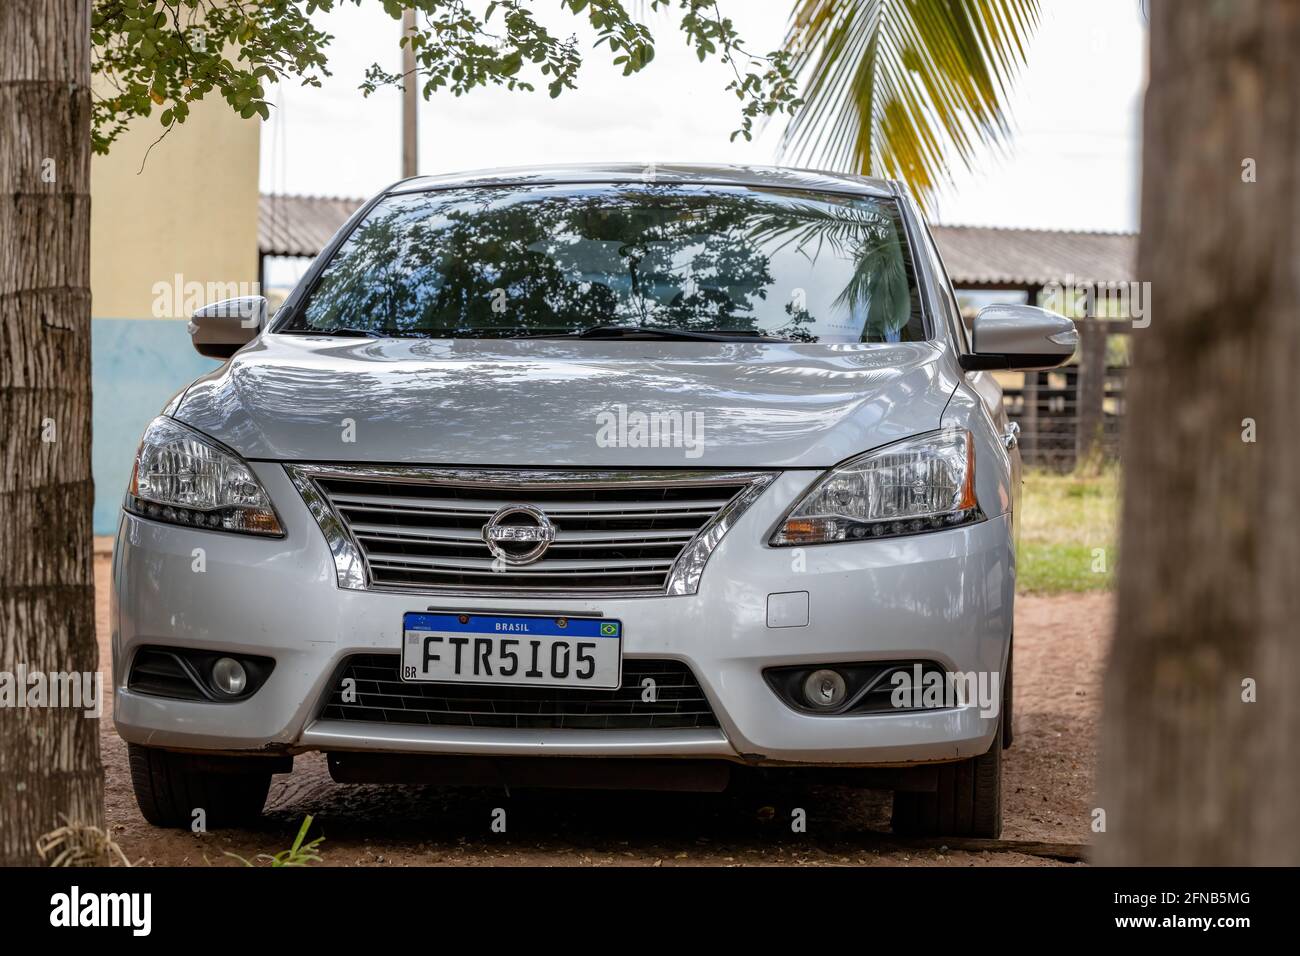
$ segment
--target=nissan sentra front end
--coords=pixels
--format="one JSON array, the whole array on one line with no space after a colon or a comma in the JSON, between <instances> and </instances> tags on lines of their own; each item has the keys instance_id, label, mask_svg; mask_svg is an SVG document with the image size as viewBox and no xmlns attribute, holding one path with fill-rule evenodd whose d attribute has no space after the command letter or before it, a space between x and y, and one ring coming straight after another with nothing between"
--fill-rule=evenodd
<instances>
[{"instance_id":1,"label":"nissan sentra front end","mask_svg":"<svg viewBox=\"0 0 1300 956\"><path fill-rule=\"evenodd\" d=\"M220 309L196 316L196 343L232 360L181 394L144 433L115 548L113 638L116 728L129 743L140 806L154 823L186 823L188 792L205 792L215 824L258 811L269 779L302 751L325 751L337 780L415 780L714 787L743 766L835 768L897 790L895 824L914 831L995 833L1011 654L1017 454L991 378L962 357L981 354L944 298L947 281L910 203L885 183L733 170L682 171L650 186L619 169L400 184L362 210L334 241L272 322L257 318L243 345ZM1006 368L1019 348L1041 364L1069 353L1060 322L1047 314L1013 316L1024 343L992 323Z\"/></svg>"}]
</instances>

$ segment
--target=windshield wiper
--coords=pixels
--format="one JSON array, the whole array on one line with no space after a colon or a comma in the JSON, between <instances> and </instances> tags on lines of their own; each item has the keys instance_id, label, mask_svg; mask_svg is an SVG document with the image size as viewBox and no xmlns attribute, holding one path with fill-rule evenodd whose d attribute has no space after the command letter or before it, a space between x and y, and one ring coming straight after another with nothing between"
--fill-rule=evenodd
<instances>
[{"instance_id":1,"label":"windshield wiper","mask_svg":"<svg viewBox=\"0 0 1300 956\"><path fill-rule=\"evenodd\" d=\"M425 337L423 333L405 330L367 329L352 327L340 327L328 329L286 329L284 334L314 335L321 336L378 338L393 337Z\"/></svg>"},{"instance_id":2,"label":"windshield wiper","mask_svg":"<svg viewBox=\"0 0 1300 956\"><path fill-rule=\"evenodd\" d=\"M651 327L612 325L599 325L557 336L548 335L528 336L535 338L628 339L646 339L719 342L736 341L783 342L786 340L769 336L757 331L747 330L706 332L667 327Z\"/></svg>"},{"instance_id":3,"label":"windshield wiper","mask_svg":"<svg viewBox=\"0 0 1300 956\"><path fill-rule=\"evenodd\" d=\"M571 327L565 326L543 327L535 327L526 334L520 334L521 330L510 327L496 326L480 326L455 330L457 337L519 339L561 337L574 333Z\"/></svg>"}]
</instances>

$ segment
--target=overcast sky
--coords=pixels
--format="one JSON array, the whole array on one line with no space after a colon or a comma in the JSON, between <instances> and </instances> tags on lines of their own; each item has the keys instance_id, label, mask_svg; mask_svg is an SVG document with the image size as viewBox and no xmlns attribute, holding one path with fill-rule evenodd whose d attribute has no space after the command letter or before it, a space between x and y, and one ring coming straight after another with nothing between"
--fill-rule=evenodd
<instances>
[{"instance_id":1,"label":"overcast sky","mask_svg":"<svg viewBox=\"0 0 1300 956\"><path fill-rule=\"evenodd\" d=\"M1138 0L1043 0L1043 19L1013 97L1014 137L1005 155L982 154L972 172L958 171L956 186L945 190L932 213L937 222L1102 230L1136 229L1141 96L1145 81L1145 25ZM589 49L577 88L552 101L544 91L523 94L483 88L459 99L440 93L420 106L420 172L435 173L504 165L584 161L776 163L779 128L774 125L752 143L727 140L738 121L737 99L723 91L730 75L715 60L701 65L686 49L671 18L659 14L649 19L657 40L657 58L641 75L625 78L607 64L608 52ZM330 48L332 76L321 90L285 85L272 93L278 107L262 130L262 190L317 195L369 196L400 176L400 96L395 90L364 98L356 89L366 67L375 60L397 70L399 26L373 3L324 15L318 21L336 37ZM765 51L779 45L793 0L721 0L750 49ZM555 12L559 4L545 0L535 5L540 19L567 35L574 19Z\"/></svg>"}]
</instances>

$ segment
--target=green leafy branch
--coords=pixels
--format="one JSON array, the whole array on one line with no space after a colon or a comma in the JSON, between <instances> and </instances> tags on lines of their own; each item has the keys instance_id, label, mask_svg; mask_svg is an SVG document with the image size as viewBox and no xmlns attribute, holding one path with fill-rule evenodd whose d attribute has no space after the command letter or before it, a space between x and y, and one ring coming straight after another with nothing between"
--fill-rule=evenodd
<instances>
[{"instance_id":1,"label":"green leafy branch","mask_svg":"<svg viewBox=\"0 0 1300 956\"><path fill-rule=\"evenodd\" d=\"M134 119L158 114L164 133L188 118L193 104L214 92L242 117L269 119L268 84L292 81L315 87L329 74L327 50L334 37L317 26L312 17L348 4L376 3L396 21L407 7L416 11L416 27L398 42L413 51L425 99L444 89L458 96L491 84L522 91L535 90L533 79L540 78L552 98L574 87L584 59L576 36L557 36L537 21L525 0L490 0L479 14L462 0L94 0L91 40L94 52L93 149L103 154ZM751 138L754 119L798 110L791 54L781 49L759 57L747 52L731 21L721 14L718 0L649 0L652 13L677 7L681 30L701 61L715 55L734 70L734 79L727 87L742 103L740 127L731 135ZM655 57L654 37L648 27L630 14L621 0L560 0L561 9L586 22L595 34L594 49L604 49L624 76L642 71ZM366 96L385 86L401 86L407 78L373 63L359 86Z\"/></svg>"}]
</instances>

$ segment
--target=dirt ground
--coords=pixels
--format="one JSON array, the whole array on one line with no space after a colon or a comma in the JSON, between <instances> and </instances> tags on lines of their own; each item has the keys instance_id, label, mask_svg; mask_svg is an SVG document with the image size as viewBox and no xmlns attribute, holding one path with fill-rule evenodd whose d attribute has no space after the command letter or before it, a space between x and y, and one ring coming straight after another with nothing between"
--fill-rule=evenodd
<instances>
[{"instance_id":1,"label":"dirt ground","mask_svg":"<svg viewBox=\"0 0 1300 956\"><path fill-rule=\"evenodd\" d=\"M144 865L242 865L227 852L250 859L289 848L305 814L315 816L310 836L324 835L321 864L350 866L489 865L891 865L895 866L1066 865L1055 859L1023 852L974 850L900 844L888 834L889 795L833 786L750 785L721 794L649 794L603 791L515 791L334 784L320 755L298 756L293 774L275 777L261 827L203 834L155 829L141 818L131 790L125 745L115 733L107 707L100 734L106 778L106 811L110 831L132 861ZM1113 603L1108 592L1017 599L1013 747L1004 757L1004 840L1054 844L1089 843L1102 667L1112 625ZM96 554L97 628L103 669L108 670L108 555ZM505 809L506 833L492 832L495 809ZM792 832L792 813L805 810L806 832Z\"/></svg>"}]
</instances>

